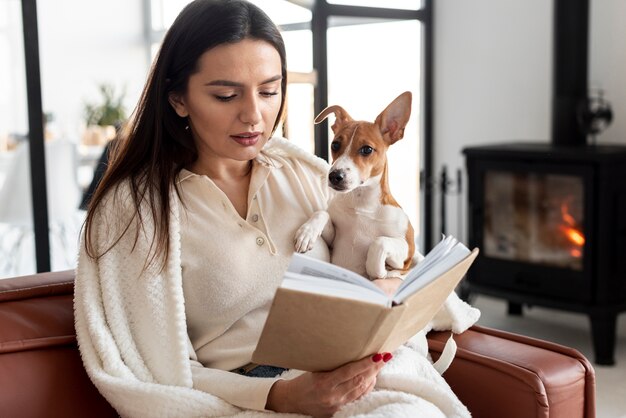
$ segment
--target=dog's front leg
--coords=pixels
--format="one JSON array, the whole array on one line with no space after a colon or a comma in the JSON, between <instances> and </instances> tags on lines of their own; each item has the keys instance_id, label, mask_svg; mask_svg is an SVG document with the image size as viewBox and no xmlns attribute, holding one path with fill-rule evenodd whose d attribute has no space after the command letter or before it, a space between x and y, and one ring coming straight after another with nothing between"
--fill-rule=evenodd
<instances>
[{"instance_id":1,"label":"dog's front leg","mask_svg":"<svg viewBox=\"0 0 626 418\"><path fill-rule=\"evenodd\" d=\"M369 247L366 260L366 271L371 280L385 278L388 274L386 267L387 265L395 269L403 269L404 263L407 257L409 249L408 243L405 239L388 237L377 237Z\"/></svg>"},{"instance_id":2,"label":"dog's front leg","mask_svg":"<svg viewBox=\"0 0 626 418\"><path fill-rule=\"evenodd\" d=\"M294 239L294 246L296 251L300 253L306 252L312 249L316 240L324 233L325 240L332 229L329 215L327 211L318 211L313 214L309 220L302 225L296 232Z\"/></svg>"}]
</instances>

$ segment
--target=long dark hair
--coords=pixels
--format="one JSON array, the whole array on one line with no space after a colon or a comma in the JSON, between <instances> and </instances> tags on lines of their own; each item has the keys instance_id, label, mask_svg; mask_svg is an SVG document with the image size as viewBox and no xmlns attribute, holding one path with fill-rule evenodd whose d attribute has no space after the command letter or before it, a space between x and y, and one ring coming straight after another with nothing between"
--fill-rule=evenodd
<instances>
[{"instance_id":1,"label":"long dark hair","mask_svg":"<svg viewBox=\"0 0 626 418\"><path fill-rule=\"evenodd\" d=\"M282 78L281 86L282 100L278 116L273 128L275 130L283 115L286 92L287 76L285 46L278 28L264 12L256 6L244 0L195 0L183 9L167 32L150 72L139 102L125 131L111 153L110 163L90 202L85 222L85 250L90 257L97 259L114 247L130 227L132 222L139 222L134 237L136 243L144 222L140 208L147 207L154 224L154 233L146 266L159 257L163 269L169 253L170 194L174 190L180 196L176 178L182 168L194 162L199 156L190 130L185 129L187 120L178 116L168 101L170 93L185 94L190 76L199 71L198 64L200 56L209 49L225 43L235 43L247 38L262 40L274 46L280 55ZM96 212L106 196L127 180L135 212L119 236L114 238L112 244L100 253L96 253L93 240L91 236Z\"/></svg>"}]
</instances>

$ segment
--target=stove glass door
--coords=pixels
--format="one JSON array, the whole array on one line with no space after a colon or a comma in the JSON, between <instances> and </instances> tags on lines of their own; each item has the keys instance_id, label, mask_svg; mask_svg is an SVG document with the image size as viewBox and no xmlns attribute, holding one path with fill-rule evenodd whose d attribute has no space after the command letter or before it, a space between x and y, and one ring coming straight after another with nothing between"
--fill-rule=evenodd
<instances>
[{"instance_id":1,"label":"stove glass door","mask_svg":"<svg viewBox=\"0 0 626 418\"><path fill-rule=\"evenodd\" d=\"M490 257L508 260L541 264L581 271L583 267L584 236L583 178L579 176L555 174L533 173L524 173L490 170L485 173L484 229L483 233L485 254Z\"/></svg>"}]
</instances>

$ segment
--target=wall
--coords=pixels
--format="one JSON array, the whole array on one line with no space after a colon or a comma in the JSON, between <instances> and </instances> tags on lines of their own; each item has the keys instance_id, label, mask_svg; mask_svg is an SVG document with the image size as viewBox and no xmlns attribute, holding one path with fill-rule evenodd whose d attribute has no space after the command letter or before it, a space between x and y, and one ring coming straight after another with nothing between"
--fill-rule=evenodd
<instances>
[{"instance_id":1,"label":"wall","mask_svg":"<svg viewBox=\"0 0 626 418\"><path fill-rule=\"evenodd\" d=\"M553 4L548 0L435 0L435 105L434 138L435 166L438 171L444 163L450 170L465 169L461 151L465 146L521 140L528 141L549 142L551 126L551 71ZM603 87L614 111L614 122L598 139L598 143L626 143L626 54L621 39L626 39L626 3L622 0L591 0L589 70L589 87ZM447 198L447 232L467 238L465 193L460 199L454 196ZM434 230L439 231L439 215Z\"/></svg>"},{"instance_id":2,"label":"wall","mask_svg":"<svg viewBox=\"0 0 626 418\"><path fill-rule=\"evenodd\" d=\"M589 72L589 88L601 88L607 92L605 96L613 105L614 119L612 124L598 139L598 143L615 143L626 144L626 49L623 41L626 37L626 0L590 0L591 4L590 31Z\"/></svg>"}]
</instances>

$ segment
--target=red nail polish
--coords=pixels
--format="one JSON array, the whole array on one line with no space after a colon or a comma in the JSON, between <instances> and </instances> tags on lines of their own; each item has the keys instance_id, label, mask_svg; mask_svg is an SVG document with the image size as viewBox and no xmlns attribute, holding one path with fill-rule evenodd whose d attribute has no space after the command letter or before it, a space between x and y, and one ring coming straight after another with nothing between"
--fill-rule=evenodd
<instances>
[{"instance_id":1,"label":"red nail polish","mask_svg":"<svg viewBox=\"0 0 626 418\"><path fill-rule=\"evenodd\" d=\"M393 358L393 355L390 353L384 353L383 357L382 357L384 362L387 362Z\"/></svg>"},{"instance_id":2,"label":"red nail polish","mask_svg":"<svg viewBox=\"0 0 626 418\"><path fill-rule=\"evenodd\" d=\"M379 353L376 353L378 354L373 355L372 360L374 362L381 362L379 361L383 360L383 356Z\"/></svg>"}]
</instances>

